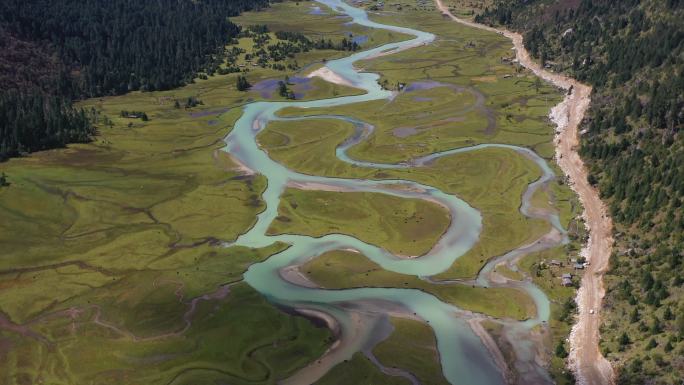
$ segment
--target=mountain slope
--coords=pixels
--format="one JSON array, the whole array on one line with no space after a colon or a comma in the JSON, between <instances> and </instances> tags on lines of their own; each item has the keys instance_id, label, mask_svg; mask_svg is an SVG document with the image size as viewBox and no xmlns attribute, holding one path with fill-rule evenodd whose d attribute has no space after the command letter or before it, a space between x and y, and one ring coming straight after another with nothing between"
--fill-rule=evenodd
<instances>
[{"instance_id":1,"label":"mountain slope","mask_svg":"<svg viewBox=\"0 0 684 385\"><path fill-rule=\"evenodd\" d=\"M616 225L616 251L611 259L611 269L606 279L605 317L602 332L601 348L617 369L619 384L678 383L684 376L684 288L684 268L682 252L684 248L684 211L681 206L684 199L684 142L684 38L684 2L679 0L571 1L532 0L528 1L509 0L499 2L476 17L477 21L489 24L501 24L524 33L526 47L548 68L565 72L594 86L591 108L583 126L581 153L590 168L589 182L598 186L603 199L607 201Z\"/></svg>"}]
</instances>

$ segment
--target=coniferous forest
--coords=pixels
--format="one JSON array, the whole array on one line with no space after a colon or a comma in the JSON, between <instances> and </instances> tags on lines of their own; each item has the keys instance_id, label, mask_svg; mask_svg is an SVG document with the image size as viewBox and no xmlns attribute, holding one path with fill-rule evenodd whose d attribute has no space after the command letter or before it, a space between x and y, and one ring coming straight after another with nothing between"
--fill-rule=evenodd
<instances>
[{"instance_id":1,"label":"coniferous forest","mask_svg":"<svg viewBox=\"0 0 684 385\"><path fill-rule=\"evenodd\" d=\"M50 95L35 91L23 92L15 90L0 92L0 138L0 160L7 157L19 155L24 152L30 152L59 147L75 142L87 142L94 133L94 129L84 110L73 108L70 101L60 96Z\"/></svg>"},{"instance_id":2,"label":"coniferous forest","mask_svg":"<svg viewBox=\"0 0 684 385\"><path fill-rule=\"evenodd\" d=\"M617 366L619 384L672 383L684 378L684 287L684 59L684 0L621 0L543 1L501 0L475 19L479 22L502 25L524 33L526 47L548 68L565 72L595 87L590 110L583 127L581 153L590 170L589 181L598 187L603 199L607 200L615 225L615 245L610 271L606 278L607 288L601 346L603 353Z\"/></svg>"},{"instance_id":3,"label":"coniferous forest","mask_svg":"<svg viewBox=\"0 0 684 385\"><path fill-rule=\"evenodd\" d=\"M32 1L9 0L0 2L0 160L26 152L62 146L67 143L87 141L94 132L85 113L74 108L71 102L75 99L97 96L119 94L134 90L161 90L176 87L191 81L197 73L223 59L224 45L241 31L227 19L243 11L267 6L268 0L154 0L113 0L107 1L41 0Z\"/></svg>"}]
</instances>

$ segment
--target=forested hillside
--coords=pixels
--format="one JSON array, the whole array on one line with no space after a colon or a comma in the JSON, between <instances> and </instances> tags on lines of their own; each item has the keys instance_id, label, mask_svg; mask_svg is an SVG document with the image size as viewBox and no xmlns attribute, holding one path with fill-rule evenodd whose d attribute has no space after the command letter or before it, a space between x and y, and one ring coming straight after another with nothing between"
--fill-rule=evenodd
<instances>
[{"instance_id":1,"label":"forested hillside","mask_svg":"<svg viewBox=\"0 0 684 385\"><path fill-rule=\"evenodd\" d=\"M681 384L684 374L684 227L684 86L684 0L572 0L502 0L476 17L479 22L502 25L524 33L526 46L548 68L565 72L594 86L591 109L583 126L581 154L590 167L589 181L597 186L609 205L616 227L616 245L607 282L601 349L618 370L618 383L623 384Z\"/></svg>"},{"instance_id":2,"label":"forested hillside","mask_svg":"<svg viewBox=\"0 0 684 385\"><path fill-rule=\"evenodd\" d=\"M92 127L83 121L83 113L73 110L71 99L124 93L133 90L159 90L172 88L189 82L197 73L224 61L224 45L239 33L239 28L227 19L243 11L267 6L268 0L119 0L97 1L59 0L5 0L0 5L0 160L21 153L63 145L69 142L87 140L93 133Z\"/></svg>"}]
</instances>

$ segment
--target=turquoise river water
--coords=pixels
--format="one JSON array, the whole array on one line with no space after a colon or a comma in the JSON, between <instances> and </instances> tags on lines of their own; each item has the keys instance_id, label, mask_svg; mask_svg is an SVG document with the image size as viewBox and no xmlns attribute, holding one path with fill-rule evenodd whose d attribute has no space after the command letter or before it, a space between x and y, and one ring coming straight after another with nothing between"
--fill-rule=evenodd
<instances>
[{"instance_id":1,"label":"turquoise river water","mask_svg":"<svg viewBox=\"0 0 684 385\"><path fill-rule=\"evenodd\" d=\"M245 281L275 304L304 313L324 315L334 321L338 342L320 359L284 382L294 384L311 384L333 366L360 351L369 351L377 341L377 335L386 333L388 314L418 318L428 322L434 331L444 376L451 384L505 384L506 369L496 362L491 349L474 330L469 321L488 318L462 310L420 290L383 288L365 288L338 290L324 290L288 281L281 272L289 267L297 266L328 251L346 249L356 250L389 271L428 278L447 269L476 243L482 228L481 214L458 197L447 194L433 187L406 180L367 180L334 178L308 175L295 172L272 160L256 143L256 136L270 121L277 120L276 112L286 107L330 107L390 98L392 93L379 87L377 74L357 72L352 63L380 54L389 54L431 43L436 38L432 34L412 29L381 24L371 21L365 11L338 0L317 0L339 14L347 14L356 24L412 35L414 39L388 44L328 62L327 67L356 87L365 90L366 94L311 101L261 101L245 105L243 114L225 140L225 151L248 168L267 177L268 185L263 195L266 207L250 230L232 244L251 247L263 247L278 241L290 244L289 248L260 263L251 266L245 275ZM393 255L385 250L347 235L331 234L318 238L296 235L266 236L267 229L276 216L281 194L288 185L301 186L312 189L381 193L406 198L428 199L448 208L452 219L449 228L430 252L417 258ZM566 236L556 214L531 207L529 202L534 190L554 179L554 173L543 159L527 148L498 144L485 144L446 151L398 164L377 164L352 159L346 155L346 150L368 136L373 129L370 125L340 116L321 116L332 119L345 119L363 128L357 135L338 147L337 155L340 160L375 169L421 167L438 158L489 147L495 147L511 150L511 156L523 156L538 164L543 176L530 185L521 199L521 212L528 217L544 218L552 225L553 230L543 238L490 261L473 281L455 283L493 287L517 287L529 294L537 306L537 317L521 322L510 320L491 320L503 325L504 335L512 345L516 358L515 369L520 380L530 384L551 382L546 371L536 358L542 348L534 336L544 329L549 316L549 300L529 279L524 281L492 280L493 270L498 263L507 263L514 269L516 259L527 253L553 246L565 241Z\"/></svg>"}]
</instances>

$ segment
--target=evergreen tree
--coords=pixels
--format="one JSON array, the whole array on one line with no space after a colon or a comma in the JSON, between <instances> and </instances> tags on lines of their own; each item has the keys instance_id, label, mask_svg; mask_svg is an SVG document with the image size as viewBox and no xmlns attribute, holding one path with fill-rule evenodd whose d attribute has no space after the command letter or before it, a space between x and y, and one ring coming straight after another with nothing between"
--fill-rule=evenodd
<instances>
[{"instance_id":1,"label":"evergreen tree","mask_svg":"<svg viewBox=\"0 0 684 385\"><path fill-rule=\"evenodd\" d=\"M236 80L237 88L240 91L245 91L251 88L251 85L247 80L245 76L239 75Z\"/></svg>"},{"instance_id":2,"label":"evergreen tree","mask_svg":"<svg viewBox=\"0 0 684 385\"><path fill-rule=\"evenodd\" d=\"M631 342L626 332L623 332L619 338L618 341L619 345L623 346L628 345L631 343Z\"/></svg>"},{"instance_id":3,"label":"evergreen tree","mask_svg":"<svg viewBox=\"0 0 684 385\"><path fill-rule=\"evenodd\" d=\"M651 334L658 334L662 332L662 327L660 319L656 316L654 316L652 322L650 329Z\"/></svg>"},{"instance_id":4,"label":"evergreen tree","mask_svg":"<svg viewBox=\"0 0 684 385\"><path fill-rule=\"evenodd\" d=\"M289 90L285 82L281 81L279 81L278 86L278 92L279 96L284 97L288 97L289 91Z\"/></svg>"},{"instance_id":5,"label":"evergreen tree","mask_svg":"<svg viewBox=\"0 0 684 385\"><path fill-rule=\"evenodd\" d=\"M555 355L558 357L562 358L566 358L568 355L567 351L564 345L564 342L561 340L556 346L555 351Z\"/></svg>"}]
</instances>

